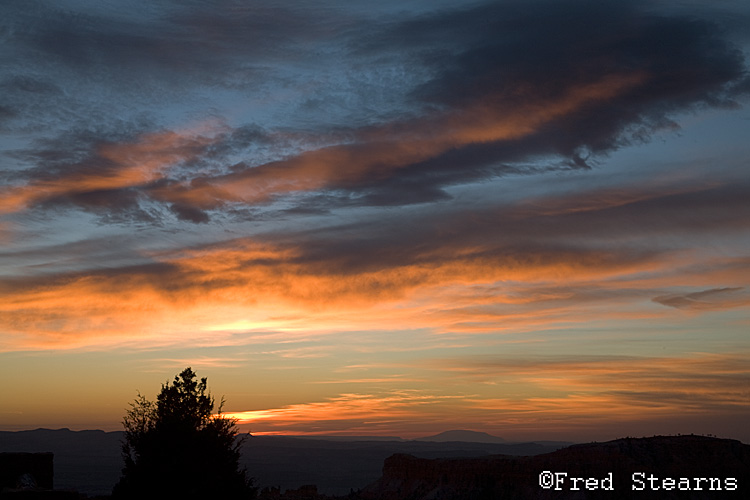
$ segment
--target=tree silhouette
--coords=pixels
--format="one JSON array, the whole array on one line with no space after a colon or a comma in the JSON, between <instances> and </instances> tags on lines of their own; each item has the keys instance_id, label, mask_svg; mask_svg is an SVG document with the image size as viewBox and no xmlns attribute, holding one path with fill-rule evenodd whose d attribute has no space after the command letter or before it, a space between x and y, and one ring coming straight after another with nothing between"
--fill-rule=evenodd
<instances>
[{"instance_id":1,"label":"tree silhouette","mask_svg":"<svg viewBox=\"0 0 750 500\"><path fill-rule=\"evenodd\" d=\"M221 416L222 400L217 414L213 414L214 400L210 393L206 394L207 378L196 379L196 375L189 366L175 377L173 383L164 383L155 403L139 394L124 417L125 436L122 451L125 464L122 477L113 490L113 498L123 499L138 498L169 498L192 499L217 498L255 498L256 490L244 469L239 469L240 447L244 438L239 438L235 420Z\"/></svg>"}]
</instances>

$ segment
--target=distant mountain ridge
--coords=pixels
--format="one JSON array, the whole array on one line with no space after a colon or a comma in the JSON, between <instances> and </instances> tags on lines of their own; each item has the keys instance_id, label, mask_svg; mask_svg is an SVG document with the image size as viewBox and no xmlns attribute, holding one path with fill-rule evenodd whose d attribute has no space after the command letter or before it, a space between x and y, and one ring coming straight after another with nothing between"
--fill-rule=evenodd
<instances>
[{"instance_id":1,"label":"distant mountain ridge","mask_svg":"<svg viewBox=\"0 0 750 500\"><path fill-rule=\"evenodd\" d=\"M505 439L484 432L468 430L448 430L435 435L413 439L413 441L442 442L465 442L488 443L507 443Z\"/></svg>"}]
</instances>

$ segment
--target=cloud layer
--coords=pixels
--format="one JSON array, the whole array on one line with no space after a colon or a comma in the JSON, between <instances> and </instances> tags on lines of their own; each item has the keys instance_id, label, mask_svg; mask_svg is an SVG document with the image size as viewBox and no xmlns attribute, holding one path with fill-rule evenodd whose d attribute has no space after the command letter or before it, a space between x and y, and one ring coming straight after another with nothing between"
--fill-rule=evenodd
<instances>
[{"instance_id":1,"label":"cloud layer","mask_svg":"<svg viewBox=\"0 0 750 500\"><path fill-rule=\"evenodd\" d=\"M199 224L210 220L209 212L237 205L265 205L294 193L327 193L319 210L342 205L403 205L447 198L445 187L520 172L589 168L592 159L632 143L645 141L656 131L678 127L671 115L702 106L731 106L746 88L743 54L723 38L719 27L702 20L647 12L639 2L542 2L534 10L513 1L420 15L407 21L370 23L365 36L356 39L352 20L304 23L299 14L273 8L233 8L206 13L182 12L177 7L139 21L78 16L68 20L51 12L29 27L30 35L8 37L15 49L33 53L32 67L54 59L60 84L29 76L14 67L5 82L8 116L19 116L18 129L42 127L52 119L47 107L28 114L20 110L37 96L54 110L69 105L58 85L80 83L70 72L85 67L103 78L116 78L117 100L130 91L146 96L165 88L189 96L232 82L248 60L298 69L307 42L325 54L335 41L346 48L337 58L380 65L379 73L410 65L423 69L409 87L394 90L405 113L375 122L345 125L323 133L297 128L304 149L291 145L285 137L290 124L268 125L268 132L251 122L176 130L150 121L130 124L130 132L123 131L121 115L116 122L100 116L109 103L90 100L82 105L96 111L78 132L68 128L12 154L23 168L4 192L3 210L7 212L40 206L52 210L65 205L109 216L129 213L132 217L157 221L172 216ZM247 85L273 83L274 69L266 77L247 75ZM275 160L258 162L254 153L260 143ZM313 84L320 102L336 98ZM150 202L167 210L146 212L137 208ZM214 116L229 104L217 100L212 108ZM184 107L182 99L169 96L166 103ZM30 24L22 13L13 11L22 24ZM218 84L205 81L225 74ZM160 23L159 30L147 31L152 23ZM243 99L241 91L227 98Z\"/></svg>"}]
</instances>

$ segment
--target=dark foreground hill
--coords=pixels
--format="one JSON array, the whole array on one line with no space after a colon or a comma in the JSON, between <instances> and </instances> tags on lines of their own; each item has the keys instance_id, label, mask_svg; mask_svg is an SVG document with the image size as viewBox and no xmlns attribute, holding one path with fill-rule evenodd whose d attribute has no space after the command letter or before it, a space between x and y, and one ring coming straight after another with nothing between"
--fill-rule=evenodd
<instances>
[{"instance_id":1,"label":"dark foreground hill","mask_svg":"<svg viewBox=\"0 0 750 500\"><path fill-rule=\"evenodd\" d=\"M556 499L699 499L750 498L750 446L737 441L698 436L663 437L618 439L610 442L575 445L550 453L528 457L499 456L457 459L426 459L400 454L389 457L385 462L382 477L362 491L357 498L361 500L421 500L436 499L447 500Z\"/></svg>"}]
</instances>

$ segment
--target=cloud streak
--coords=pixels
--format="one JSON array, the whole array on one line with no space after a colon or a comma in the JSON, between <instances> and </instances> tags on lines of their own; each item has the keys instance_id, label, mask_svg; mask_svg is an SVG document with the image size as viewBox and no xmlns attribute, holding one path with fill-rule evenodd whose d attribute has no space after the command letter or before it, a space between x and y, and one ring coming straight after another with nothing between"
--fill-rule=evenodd
<instances>
[{"instance_id":1,"label":"cloud streak","mask_svg":"<svg viewBox=\"0 0 750 500\"><path fill-rule=\"evenodd\" d=\"M692 310L709 310L729 308L747 306L749 303L747 293L738 293L744 291L744 287L725 287L678 295L672 295L655 297L653 301L663 305L679 309Z\"/></svg>"},{"instance_id":2,"label":"cloud streak","mask_svg":"<svg viewBox=\"0 0 750 500\"><path fill-rule=\"evenodd\" d=\"M422 418L431 413L431 408L458 397L427 394L416 391L397 391L389 394L344 394L326 401L291 405L280 408L240 412L227 412L224 416L237 419L240 425L247 425L254 429L254 434L302 434L341 433L345 435L360 432L370 432L387 433L399 429L399 425Z\"/></svg>"}]
</instances>

